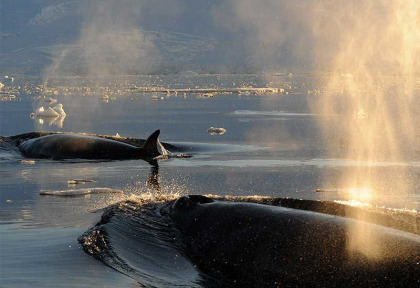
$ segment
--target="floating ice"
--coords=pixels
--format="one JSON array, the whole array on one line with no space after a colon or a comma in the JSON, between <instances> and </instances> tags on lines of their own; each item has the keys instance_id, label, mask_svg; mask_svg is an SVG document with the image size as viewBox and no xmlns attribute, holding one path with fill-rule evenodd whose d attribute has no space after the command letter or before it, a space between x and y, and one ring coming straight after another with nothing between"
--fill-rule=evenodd
<instances>
[{"instance_id":1,"label":"floating ice","mask_svg":"<svg viewBox=\"0 0 420 288\"><path fill-rule=\"evenodd\" d=\"M47 98L49 99L45 99L44 102L50 103L54 103L57 102L57 99L51 98Z\"/></svg>"},{"instance_id":2,"label":"floating ice","mask_svg":"<svg viewBox=\"0 0 420 288\"><path fill-rule=\"evenodd\" d=\"M32 165L36 163L35 160L21 160L20 163L23 164L27 164Z\"/></svg>"},{"instance_id":3,"label":"floating ice","mask_svg":"<svg viewBox=\"0 0 420 288\"><path fill-rule=\"evenodd\" d=\"M44 109L44 107L40 107L35 113L36 116L41 117L65 117L66 115L66 114L63 108L63 105L59 103L55 106L51 108L51 107L46 108L48 109Z\"/></svg>"},{"instance_id":4,"label":"floating ice","mask_svg":"<svg viewBox=\"0 0 420 288\"><path fill-rule=\"evenodd\" d=\"M210 98L214 97L215 93L211 93L212 92L208 93L200 93L198 94L198 98Z\"/></svg>"},{"instance_id":5,"label":"floating ice","mask_svg":"<svg viewBox=\"0 0 420 288\"><path fill-rule=\"evenodd\" d=\"M219 127L211 127L206 131L212 135L223 135L227 130L223 128Z\"/></svg>"},{"instance_id":6,"label":"floating ice","mask_svg":"<svg viewBox=\"0 0 420 288\"><path fill-rule=\"evenodd\" d=\"M83 184L88 183L95 182L94 180L86 179L75 179L67 181L67 184L70 185Z\"/></svg>"},{"instance_id":7,"label":"floating ice","mask_svg":"<svg viewBox=\"0 0 420 288\"><path fill-rule=\"evenodd\" d=\"M121 190L109 188L87 188L83 189L74 189L68 190L48 191L42 191L38 194L42 195L63 196L76 196L92 194L113 193L119 194L123 194L123 191Z\"/></svg>"},{"instance_id":8,"label":"floating ice","mask_svg":"<svg viewBox=\"0 0 420 288\"><path fill-rule=\"evenodd\" d=\"M95 182L95 180L89 179L73 179L73 181L77 181L90 182Z\"/></svg>"},{"instance_id":9,"label":"floating ice","mask_svg":"<svg viewBox=\"0 0 420 288\"><path fill-rule=\"evenodd\" d=\"M103 95L102 97L102 101L106 103L107 103L111 100L117 100L117 98L115 97L110 97L107 95Z\"/></svg>"},{"instance_id":10,"label":"floating ice","mask_svg":"<svg viewBox=\"0 0 420 288\"><path fill-rule=\"evenodd\" d=\"M280 88L264 87L257 88L253 87L244 87L222 88L198 88L197 86L194 88L184 88L178 89L158 87L159 88L139 87L134 91L148 93L165 93L168 95L177 95L185 93L199 94L203 96L205 93L209 97L210 95L221 94L230 94L234 93L241 94L264 94L262 93L271 94L284 93L284 89ZM232 83L234 87L236 83Z\"/></svg>"},{"instance_id":11,"label":"floating ice","mask_svg":"<svg viewBox=\"0 0 420 288\"><path fill-rule=\"evenodd\" d=\"M51 108L59 114L59 115L63 117L64 116L66 116L66 114L63 108L63 105L59 103L59 105L58 103L55 107Z\"/></svg>"},{"instance_id":12,"label":"floating ice","mask_svg":"<svg viewBox=\"0 0 420 288\"><path fill-rule=\"evenodd\" d=\"M59 116L59 113L58 113L53 109L50 107L48 107L45 111L44 107L40 107L36 112L36 116L43 117L55 117Z\"/></svg>"}]
</instances>

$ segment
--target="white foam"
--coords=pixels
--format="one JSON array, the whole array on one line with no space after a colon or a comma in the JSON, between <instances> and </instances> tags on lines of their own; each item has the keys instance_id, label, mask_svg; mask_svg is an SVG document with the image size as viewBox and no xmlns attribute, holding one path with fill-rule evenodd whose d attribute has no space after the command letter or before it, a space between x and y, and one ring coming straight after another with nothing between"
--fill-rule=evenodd
<instances>
[{"instance_id":1,"label":"white foam","mask_svg":"<svg viewBox=\"0 0 420 288\"><path fill-rule=\"evenodd\" d=\"M159 139L157 141L157 145L158 151L159 151L161 155L165 156L169 156L173 154L172 153L164 148L164 147L161 143Z\"/></svg>"}]
</instances>

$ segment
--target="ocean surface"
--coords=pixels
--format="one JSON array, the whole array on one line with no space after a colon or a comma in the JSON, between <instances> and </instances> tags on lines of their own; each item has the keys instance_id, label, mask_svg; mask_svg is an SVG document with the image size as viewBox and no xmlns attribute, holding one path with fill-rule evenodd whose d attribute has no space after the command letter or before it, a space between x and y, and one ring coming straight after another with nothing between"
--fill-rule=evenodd
<instances>
[{"instance_id":1,"label":"ocean surface","mask_svg":"<svg viewBox=\"0 0 420 288\"><path fill-rule=\"evenodd\" d=\"M0 164L0 287L142 287L164 287L200 285L195 279L202 277L192 264L181 257L175 268L166 260L174 256L175 248L154 243L147 237L140 242L130 230L118 228L127 226L132 219L124 213L126 205L119 209L121 226L114 224L110 227L115 247L128 266L114 265L98 260L84 252L77 239L98 222L102 214L115 204L124 201L144 203L173 200L182 195L201 194L244 196L254 195L312 200L328 200L353 205L388 208L415 213L420 210L420 147L407 147L408 157L398 162L382 160L365 162L359 159L346 159L338 146L337 151L326 150L317 119L331 115L316 115L310 108L310 103L318 94L308 92L318 88L317 75L202 75L109 77L100 79L76 77L49 79L49 86L40 90L35 79L15 79L13 97L3 97L0 105ZM9 136L35 131L87 133L144 139L157 129L161 130L160 141L177 146L180 150L169 152L188 154L190 158L172 157L160 160L157 168L142 160L113 161L53 160L27 161L9 141ZM381 192L367 199L354 198L346 186L333 181L345 172L356 169L384 176L374 189ZM41 107L52 107L58 103L64 104L65 117L30 117ZM398 173L404 173L409 182L410 191L393 190ZM278 92L225 92L245 87L277 87ZM211 88L215 92L152 92L150 86L158 90ZM162 222L148 230L143 226L134 229L147 230L147 234L164 233L158 237L168 237L167 231L158 227ZM124 193L89 193L88 189L97 187L117 189ZM224 128L227 132L218 134L207 132L210 127ZM40 195L45 192L64 191L64 196ZM94 180L79 184L68 184L73 179ZM67 190L81 190L87 192L77 196ZM134 251L139 246L149 251ZM49 98L58 100L54 103L46 102ZM138 261L142 256L148 261ZM144 275L138 271L150 271Z\"/></svg>"}]
</instances>

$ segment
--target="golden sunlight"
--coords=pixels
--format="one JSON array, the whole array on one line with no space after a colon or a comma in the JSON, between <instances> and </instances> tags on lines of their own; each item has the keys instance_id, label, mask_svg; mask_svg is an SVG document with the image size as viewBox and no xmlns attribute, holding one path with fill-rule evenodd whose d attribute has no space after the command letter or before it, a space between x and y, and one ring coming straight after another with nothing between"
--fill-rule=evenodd
<instances>
[{"instance_id":1,"label":"golden sunlight","mask_svg":"<svg viewBox=\"0 0 420 288\"><path fill-rule=\"evenodd\" d=\"M380 161L388 163L395 162L409 162L410 152L416 145L415 138L417 129L413 124L416 111L415 107L418 100L413 98L416 80L415 73L419 73L420 53L420 0L394 0L390 1L356 1L319 2L317 12L317 25L314 25L314 33L318 42L317 47L318 58L326 60L331 75L324 84L325 92L320 94L312 103L313 112L321 115L319 124L323 132L325 143L333 158L342 158L362 163ZM383 192L387 194L395 193L403 197L411 192L409 177L402 165L401 169L395 169L395 174L383 175L377 167L358 167L342 170L336 183L347 191L344 196L351 200L367 203L380 198ZM362 226L358 227L351 227L348 238L348 248L352 250L356 249L367 256L380 258L381 252L375 250L375 237ZM384 191L380 184L384 177L395 179L392 187L384 187L389 191ZM327 187L332 179L326 176L325 183ZM362 214L359 220L366 220ZM334 16L328 12L334 10Z\"/></svg>"}]
</instances>

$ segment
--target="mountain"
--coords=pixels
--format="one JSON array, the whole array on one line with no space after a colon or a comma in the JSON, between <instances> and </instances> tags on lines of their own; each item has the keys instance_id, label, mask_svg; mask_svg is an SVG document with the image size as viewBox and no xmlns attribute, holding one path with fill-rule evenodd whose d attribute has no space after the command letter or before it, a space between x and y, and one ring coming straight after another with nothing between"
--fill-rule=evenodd
<instances>
[{"instance_id":1,"label":"mountain","mask_svg":"<svg viewBox=\"0 0 420 288\"><path fill-rule=\"evenodd\" d=\"M176 73L187 70L206 73L243 71L251 69L244 63L245 51L238 49L237 39L228 31L219 27L212 17L213 9L221 0L215 1L210 4L192 0L171 2L159 0L153 1L145 1L125 0L121 1L39 0L2 0L0 6L1 20L0 27L0 61L1 73L28 74L55 73L59 74L114 73L130 74L147 73Z\"/></svg>"}]
</instances>

